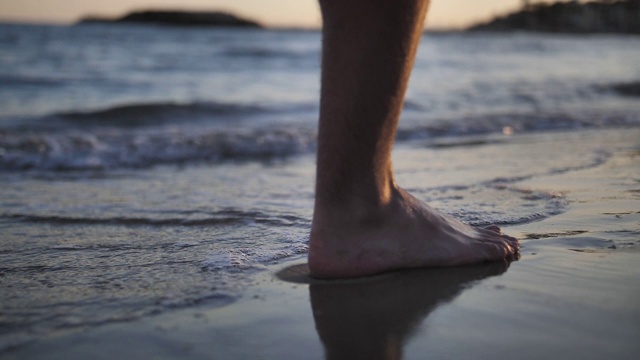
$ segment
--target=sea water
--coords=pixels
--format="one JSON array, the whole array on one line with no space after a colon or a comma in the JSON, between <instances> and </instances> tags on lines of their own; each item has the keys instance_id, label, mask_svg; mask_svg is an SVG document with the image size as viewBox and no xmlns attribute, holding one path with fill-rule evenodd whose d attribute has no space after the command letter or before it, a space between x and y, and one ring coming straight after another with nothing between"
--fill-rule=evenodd
<instances>
[{"instance_id":1,"label":"sea water","mask_svg":"<svg viewBox=\"0 0 640 360\"><path fill-rule=\"evenodd\" d=\"M227 304L244 295L253 275L274 262L306 254L312 207L320 68L320 33L316 31L185 28L125 25L35 26L4 24L0 28L0 351L61 331L94 327L111 322L128 321L200 303ZM640 37L607 35L580 36L539 34L427 33L422 38L398 133L394 160L399 183L440 209L475 225L500 224L505 227L549 218L565 211L570 204L563 194L552 189L533 190L517 186L520 180L596 166L608 160L607 151L532 160L527 145L499 146L504 139L560 131L571 132L640 127L638 84L640 77Z\"/></svg>"}]
</instances>

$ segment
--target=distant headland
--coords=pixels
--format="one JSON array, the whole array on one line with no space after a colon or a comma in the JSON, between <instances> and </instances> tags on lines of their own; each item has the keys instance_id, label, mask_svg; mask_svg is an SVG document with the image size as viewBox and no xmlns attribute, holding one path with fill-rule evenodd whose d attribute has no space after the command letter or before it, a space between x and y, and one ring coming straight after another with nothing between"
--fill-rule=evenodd
<instances>
[{"instance_id":1,"label":"distant headland","mask_svg":"<svg viewBox=\"0 0 640 360\"><path fill-rule=\"evenodd\" d=\"M140 23L160 25L183 26L231 27L262 28L262 25L255 21L242 18L229 13L221 12L200 12L178 11L146 10L148 11L139 11L130 13L120 18L115 19L96 17L86 17L80 20L78 24L97 23Z\"/></svg>"},{"instance_id":2,"label":"distant headland","mask_svg":"<svg viewBox=\"0 0 640 360\"><path fill-rule=\"evenodd\" d=\"M468 31L497 31L497 32L518 30L525 31L565 33L617 33L640 34L640 0L604 0L582 3L575 1L550 4L530 4L529 1L523 0L523 9L519 11L492 20L488 22L470 27Z\"/></svg>"}]
</instances>

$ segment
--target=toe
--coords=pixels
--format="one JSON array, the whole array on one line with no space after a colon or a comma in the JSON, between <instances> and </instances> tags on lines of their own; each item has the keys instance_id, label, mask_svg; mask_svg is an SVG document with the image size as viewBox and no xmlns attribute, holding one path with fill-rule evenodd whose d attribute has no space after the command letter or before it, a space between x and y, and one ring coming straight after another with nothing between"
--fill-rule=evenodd
<instances>
[{"instance_id":1,"label":"toe","mask_svg":"<svg viewBox=\"0 0 640 360\"><path fill-rule=\"evenodd\" d=\"M512 249L506 243L494 242L485 242L483 245L484 253L484 257L486 261L497 261L511 258Z\"/></svg>"},{"instance_id":2,"label":"toe","mask_svg":"<svg viewBox=\"0 0 640 360\"><path fill-rule=\"evenodd\" d=\"M483 228L485 229L496 233L500 234L501 232L501 228L498 226L494 224L490 225L487 226Z\"/></svg>"},{"instance_id":3,"label":"toe","mask_svg":"<svg viewBox=\"0 0 640 360\"><path fill-rule=\"evenodd\" d=\"M519 244L516 238L506 235L498 235L491 231L485 231L480 239L478 239L483 245L485 252L486 260L499 260L506 259L510 261L519 259Z\"/></svg>"}]
</instances>

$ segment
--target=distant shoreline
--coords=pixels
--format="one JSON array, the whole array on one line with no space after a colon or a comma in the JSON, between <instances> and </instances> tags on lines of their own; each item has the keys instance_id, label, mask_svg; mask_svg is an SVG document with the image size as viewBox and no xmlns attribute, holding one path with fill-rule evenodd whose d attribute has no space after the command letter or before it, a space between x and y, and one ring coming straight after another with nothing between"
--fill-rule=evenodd
<instances>
[{"instance_id":1,"label":"distant shoreline","mask_svg":"<svg viewBox=\"0 0 640 360\"><path fill-rule=\"evenodd\" d=\"M88 16L81 19L77 24L85 24L98 23L105 24L134 23L160 25L175 26L196 26L219 27L234 27L257 28L264 28L261 24L253 20L242 18L230 13L216 11L214 12L205 12L150 10L132 12L120 18L108 18Z\"/></svg>"},{"instance_id":2,"label":"distant shoreline","mask_svg":"<svg viewBox=\"0 0 640 360\"><path fill-rule=\"evenodd\" d=\"M537 4L526 6L516 12L501 16L487 22L471 26L466 31L482 31L499 32L522 31L558 33L574 33L578 34L603 33L640 34L640 0L628 0L608 1L602 0L582 3L576 1L548 4Z\"/></svg>"}]
</instances>

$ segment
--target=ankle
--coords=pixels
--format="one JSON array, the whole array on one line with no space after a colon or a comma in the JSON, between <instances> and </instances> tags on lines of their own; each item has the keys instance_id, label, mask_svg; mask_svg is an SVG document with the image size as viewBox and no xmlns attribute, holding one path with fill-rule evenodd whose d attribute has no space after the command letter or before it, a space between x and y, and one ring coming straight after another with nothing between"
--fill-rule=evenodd
<instances>
[{"instance_id":1,"label":"ankle","mask_svg":"<svg viewBox=\"0 0 640 360\"><path fill-rule=\"evenodd\" d=\"M319 183L316 189L316 198L314 212L314 220L318 214L322 217L353 220L358 219L366 220L371 217L375 217L379 214L387 209L399 195L401 191L391 177L385 177L385 180L367 182L367 181L352 183L347 185L323 186Z\"/></svg>"}]
</instances>

